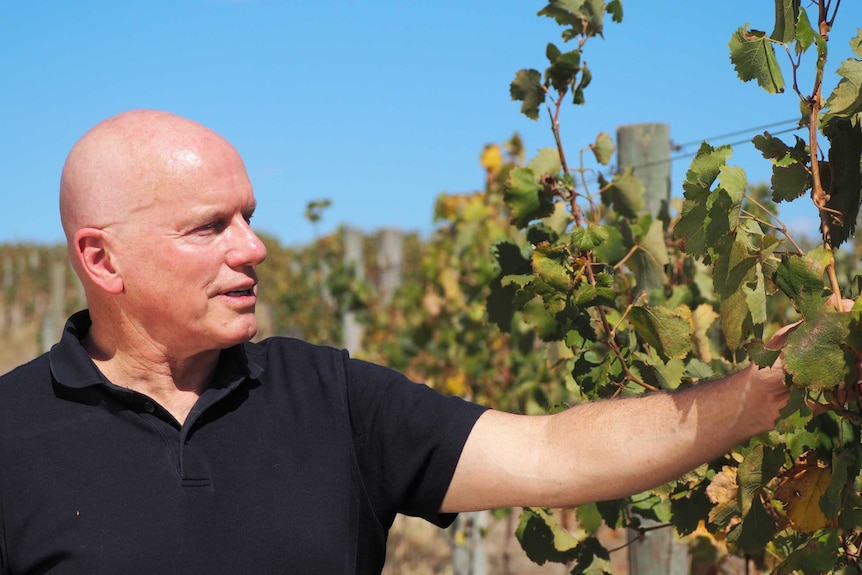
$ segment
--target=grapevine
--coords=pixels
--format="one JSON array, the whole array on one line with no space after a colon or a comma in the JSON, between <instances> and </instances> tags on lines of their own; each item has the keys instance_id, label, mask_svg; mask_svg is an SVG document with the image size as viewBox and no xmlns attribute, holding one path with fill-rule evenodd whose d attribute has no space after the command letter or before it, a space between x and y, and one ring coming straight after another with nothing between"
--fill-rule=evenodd
<instances>
[{"instance_id":1,"label":"grapevine","mask_svg":"<svg viewBox=\"0 0 862 575\"><path fill-rule=\"evenodd\" d=\"M585 65L584 52L603 31L605 18L622 22L622 4L615 0L553 0L538 13L563 26L562 42L575 44L569 52L548 43L546 71L520 70L509 88L524 115L537 121L546 110L554 144L508 175L505 196L513 224L524 233L498 242L494 249L500 275L487 311L503 332L518 324L514 310L534 326L538 338L559 350L552 366L576 402L683 388L750 364L770 365L782 357L794 396L775 430L663 487L625 500L587 504L577 509L581 531L571 533L550 510L526 509L518 532L523 546L533 561L573 563L572 573L607 573L609 553L594 537L601 525L642 529L644 520L653 520L724 552L743 556L776 573L859 573L862 541L862 452L856 360L862 350L862 306L841 302L858 294L858 285L841 286L837 249L854 235L862 185L862 31L850 42L855 56L837 66L840 81L829 97L822 94L831 32L841 0L818 0L805 7L793 0L776 0L776 21L771 35L745 26L731 34L730 61L743 81L753 80L769 93L795 97L802 135L789 144L766 132L752 141L772 167L769 202L749 184L744 170L730 164L732 147L702 144L687 173L678 218L645 213L637 170L624 167L605 177L615 147L609 135L601 134L580 153L580 167L571 166L559 132L564 103L583 105L593 72ZM773 205L808 199L820 222L821 245L805 250L778 218ZM811 86L803 90L801 72L809 63L813 70ZM785 58L792 78L788 91L781 65ZM799 320L772 338L780 324Z\"/></svg>"}]
</instances>

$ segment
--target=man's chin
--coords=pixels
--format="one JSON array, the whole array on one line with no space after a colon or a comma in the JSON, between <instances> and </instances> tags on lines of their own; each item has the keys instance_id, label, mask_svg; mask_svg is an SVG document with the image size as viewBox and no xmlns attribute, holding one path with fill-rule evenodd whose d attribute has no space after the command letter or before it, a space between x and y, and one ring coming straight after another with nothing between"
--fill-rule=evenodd
<instances>
[{"instance_id":1,"label":"man's chin","mask_svg":"<svg viewBox=\"0 0 862 575\"><path fill-rule=\"evenodd\" d=\"M257 321L251 321L238 326L230 333L225 333L223 339L223 345L225 348L251 341L257 334L258 330Z\"/></svg>"}]
</instances>

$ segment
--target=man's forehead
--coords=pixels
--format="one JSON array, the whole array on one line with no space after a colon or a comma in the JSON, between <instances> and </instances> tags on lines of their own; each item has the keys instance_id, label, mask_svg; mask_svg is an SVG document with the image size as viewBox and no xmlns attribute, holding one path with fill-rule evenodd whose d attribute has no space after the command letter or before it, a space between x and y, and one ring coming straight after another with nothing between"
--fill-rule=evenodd
<instances>
[{"instance_id":1,"label":"man's forehead","mask_svg":"<svg viewBox=\"0 0 862 575\"><path fill-rule=\"evenodd\" d=\"M163 168L166 172L171 173L180 174L200 168L204 163L204 159L198 150L186 146L174 149L170 149L162 154Z\"/></svg>"}]
</instances>

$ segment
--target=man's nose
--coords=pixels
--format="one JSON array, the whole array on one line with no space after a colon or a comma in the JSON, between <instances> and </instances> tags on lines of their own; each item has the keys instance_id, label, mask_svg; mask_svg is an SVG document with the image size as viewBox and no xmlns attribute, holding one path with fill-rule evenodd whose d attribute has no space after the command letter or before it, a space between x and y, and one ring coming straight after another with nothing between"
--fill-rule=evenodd
<instances>
[{"instance_id":1,"label":"man's nose","mask_svg":"<svg viewBox=\"0 0 862 575\"><path fill-rule=\"evenodd\" d=\"M245 219L240 218L230 239L231 243L227 255L227 262L230 267L239 267L245 265L250 265L255 266L261 263L265 260L267 253L266 247L262 241L252 229L249 223Z\"/></svg>"}]
</instances>

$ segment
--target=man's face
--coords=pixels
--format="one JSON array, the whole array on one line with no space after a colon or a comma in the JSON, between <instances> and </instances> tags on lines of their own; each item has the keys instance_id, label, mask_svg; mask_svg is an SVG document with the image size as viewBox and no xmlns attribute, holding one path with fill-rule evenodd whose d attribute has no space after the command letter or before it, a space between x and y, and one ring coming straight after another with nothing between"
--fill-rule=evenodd
<instances>
[{"instance_id":1,"label":"man's face","mask_svg":"<svg viewBox=\"0 0 862 575\"><path fill-rule=\"evenodd\" d=\"M224 145L213 145L204 153L184 149L165 159L163 172L156 172L132 209L128 221L120 224L117 231L117 260L124 280L123 303L131 321L137 322L150 339L169 354L190 355L204 351L224 348L250 339L257 331L255 312L257 278L255 268L266 257L266 248L248 225L255 207L254 194L241 159L233 149Z\"/></svg>"}]
</instances>

